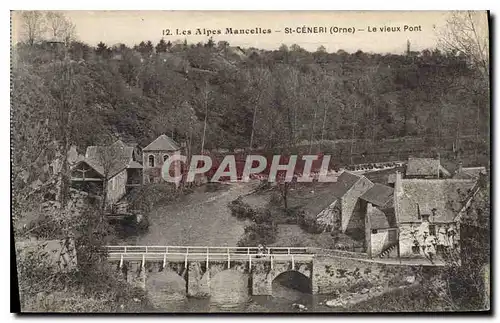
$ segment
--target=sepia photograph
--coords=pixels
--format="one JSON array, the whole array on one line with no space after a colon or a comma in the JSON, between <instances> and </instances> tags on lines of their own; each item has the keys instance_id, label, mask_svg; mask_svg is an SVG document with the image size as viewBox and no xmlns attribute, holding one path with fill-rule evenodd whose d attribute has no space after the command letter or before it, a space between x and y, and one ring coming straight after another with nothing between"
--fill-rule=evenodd
<instances>
[{"instance_id":1,"label":"sepia photograph","mask_svg":"<svg viewBox=\"0 0 500 323\"><path fill-rule=\"evenodd\" d=\"M491 176L490 12L484 11L15 11L10 12L11 26L10 42L11 278L11 313L297 313L461 313L491 314L491 235L490 208Z\"/></svg>"}]
</instances>

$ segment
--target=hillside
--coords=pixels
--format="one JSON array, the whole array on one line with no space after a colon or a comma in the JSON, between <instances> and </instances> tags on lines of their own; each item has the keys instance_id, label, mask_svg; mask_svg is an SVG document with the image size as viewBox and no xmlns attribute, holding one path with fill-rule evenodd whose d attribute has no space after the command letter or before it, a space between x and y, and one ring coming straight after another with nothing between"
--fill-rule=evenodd
<instances>
[{"instance_id":1,"label":"hillside","mask_svg":"<svg viewBox=\"0 0 500 323\"><path fill-rule=\"evenodd\" d=\"M185 43L166 46L158 52L142 43L132 49L120 44L111 48L102 43L94 48L76 41L67 47L44 43L32 45L18 44L13 48L12 101L13 165L17 174L27 172L32 179L40 176L40 169L47 165L60 148L75 144L82 153L86 146L106 143L118 138L144 146L164 132L179 142L186 142L193 152L200 152L204 125L206 119L205 149L258 147L262 151L279 151L320 152L334 154L340 163L359 162L369 162L382 159L402 159L411 154L448 153L454 149L464 157L473 156L472 164L488 160L489 147L489 90L487 84L482 84L460 56L429 49L411 56L390 54L384 55L359 52L351 54L345 52L327 53L321 50L311 53L295 45L272 51L236 48L225 42L216 44L210 41L206 44L189 45Z\"/></svg>"}]
</instances>

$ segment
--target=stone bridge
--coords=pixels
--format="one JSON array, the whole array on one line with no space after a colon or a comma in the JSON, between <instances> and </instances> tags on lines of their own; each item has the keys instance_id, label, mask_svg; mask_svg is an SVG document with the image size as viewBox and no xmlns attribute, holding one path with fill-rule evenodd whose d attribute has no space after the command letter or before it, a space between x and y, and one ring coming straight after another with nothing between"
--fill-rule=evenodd
<instances>
[{"instance_id":1,"label":"stone bridge","mask_svg":"<svg viewBox=\"0 0 500 323\"><path fill-rule=\"evenodd\" d=\"M418 264L384 263L370 259L354 258L326 254L319 249L300 247L276 247L268 248L261 254L257 248L238 247L159 246L108 246L106 249L109 263L130 283L146 290L159 304L169 298L178 299L186 296L195 297L219 297L216 295L225 295L233 301L249 295L272 295L274 281L283 279L299 286L290 286L312 294L327 293L352 287L366 280L373 284L385 284L408 275L413 275Z\"/></svg>"}]
</instances>

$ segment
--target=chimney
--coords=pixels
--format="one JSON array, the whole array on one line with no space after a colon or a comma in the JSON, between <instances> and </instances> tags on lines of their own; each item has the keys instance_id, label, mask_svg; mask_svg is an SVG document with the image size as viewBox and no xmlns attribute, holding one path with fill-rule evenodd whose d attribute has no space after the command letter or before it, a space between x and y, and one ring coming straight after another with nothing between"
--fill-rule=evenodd
<instances>
[{"instance_id":1,"label":"chimney","mask_svg":"<svg viewBox=\"0 0 500 323\"><path fill-rule=\"evenodd\" d=\"M438 209L434 208L431 210L432 214L432 219L433 221L431 222L434 222L436 216L437 210Z\"/></svg>"},{"instance_id":2,"label":"chimney","mask_svg":"<svg viewBox=\"0 0 500 323\"><path fill-rule=\"evenodd\" d=\"M399 223L400 215L400 208L399 206L400 200L402 193L401 173L398 171L396 171L394 185L393 199L396 222Z\"/></svg>"},{"instance_id":3,"label":"chimney","mask_svg":"<svg viewBox=\"0 0 500 323\"><path fill-rule=\"evenodd\" d=\"M401 184L402 178L401 173L398 171L396 171L396 176L394 184L394 191L398 194L400 194L402 191L402 182Z\"/></svg>"}]
</instances>

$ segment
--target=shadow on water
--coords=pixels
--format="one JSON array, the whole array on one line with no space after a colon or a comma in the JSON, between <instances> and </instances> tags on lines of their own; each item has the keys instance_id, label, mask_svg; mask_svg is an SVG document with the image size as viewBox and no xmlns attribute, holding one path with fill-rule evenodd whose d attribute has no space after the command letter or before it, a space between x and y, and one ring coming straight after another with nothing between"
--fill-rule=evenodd
<instances>
[{"instance_id":1,"label":"shadow on water","mask_svg":"<svg viewBox=\"0 0 500 323\"><path fill-rule=\"evenodd\" d=\"M275 289L280 288L280 289L292 290L299 293L304 294L311 294L312 290L311 281L308 277L296 271L287 271L277 276L274 280L272 285L273 289L273 297L275 293L274 294Z\"/></svg>"}]
</instances>

